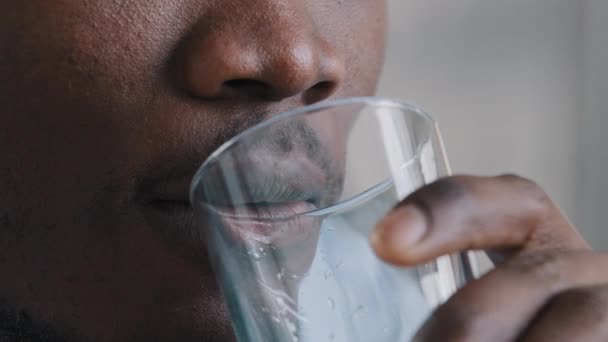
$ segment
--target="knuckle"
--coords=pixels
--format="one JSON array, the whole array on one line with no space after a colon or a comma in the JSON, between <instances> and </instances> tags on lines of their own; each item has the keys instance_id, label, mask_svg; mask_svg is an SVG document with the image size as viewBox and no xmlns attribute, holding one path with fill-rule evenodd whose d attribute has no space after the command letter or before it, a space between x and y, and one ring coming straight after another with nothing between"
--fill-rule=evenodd
<instances>
[{"instance_id":1,"label":"knuckle","mask_svg":"<svg viewBox=\"0 0 608 342\"><path fill-rule=\"evenodd\" d=\"M518 190L534 196L540 199L546 199L547 195L543 188L539 184L532 180L518 175L512 174L506 174L498 177L500 179L510 184L509 185L514 187Z\"/></svg>"},{"instance_id":2,"label":"knuckle","mask_svg":"<svg viewBox=\"0 0 608 342\"><path fill-rule=\"evenodd\" d=\"M532 180L515 174L507 174L496 177L505 182L516 191L521 194L521 197L524 201L525 207L528 211L530 215L528 216L533 220L537 220L545 218L548 214L554 210L554 205L550 198L543 188L539 184Z\"/></svg>"}]
</instances>

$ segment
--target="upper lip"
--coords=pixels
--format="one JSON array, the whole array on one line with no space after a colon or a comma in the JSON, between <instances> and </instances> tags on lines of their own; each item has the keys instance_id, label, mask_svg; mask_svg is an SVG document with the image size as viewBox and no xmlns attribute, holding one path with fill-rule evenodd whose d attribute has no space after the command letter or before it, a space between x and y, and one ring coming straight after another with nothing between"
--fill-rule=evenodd
<instances>
[{"instance_id":1,"label":"upper lip","mask_svg":"<svg viewBox=\"0 0 608 342\"><path fill-rule=\"evenodd\" d=\"M318 206L325 182L325 171L306 157L289 156L281 158L266 151L258 151L252 159L236 161L227 166L224 162L221 168L214 165L207 167L198 180L199 184L195 184L194 200L199 200L208 205L220 207L235 207L253 205L264 205L269 206L291 202L308 202L314 205ZM235 193L227 188L229 183L242 187L241 191ZM226 170L230 171L227 175Z\"/></svg>"},{"instance_id":2,"label":"upper lip","mask_svg":"<svg viewBox=\"0 0 608 342\"><path fill-rule=\"evenodd\" d=\"M209 204L220 206L259 205L269 205L281 203L303 201L318 205L323 184L321 171L314 165L307 161L290 160L285 162L291 163L297 166L298 171L294 173L282 173L275 169L270 170L262 163L256 166L235 164L234 169L247 170L247 198L237 199L227 190L222 182L207 182L205 186L204 198L200 198ZM187 175L170 178L162 177L145 181L137 199L143 206L157 204L163 202L177 204L186 206L190 205L189 194L193 171L189 171ZM216 176L206 173L210 177Z\"/></svg>"}]
</instances>

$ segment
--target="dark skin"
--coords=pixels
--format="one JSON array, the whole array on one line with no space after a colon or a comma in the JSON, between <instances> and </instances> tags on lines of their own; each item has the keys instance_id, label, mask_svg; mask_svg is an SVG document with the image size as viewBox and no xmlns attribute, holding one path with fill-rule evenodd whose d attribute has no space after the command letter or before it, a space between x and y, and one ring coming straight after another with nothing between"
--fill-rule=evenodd
<instances>
[{"instance_id":1,"label":"dark skin","mask_svg":"<svg viewBox=\"0 0 608 342\"><path fill-rule=\"evenodd\" d=\"M11 340L67 339L93 341L165 340L226 341L233 340L229 319L202 246L185 233L193 224L159 210L182 210L187 199L187 186L199 163L223 141L247 127L278 112L330 98L373 94L381 67L385 30L384 3L374 0L335 1L237 0L67 1L24 0L0 3L0 90L0 152L4 159L0 169L0 315L0 337ZM608 263L606 255L592 251L536 184L514 177L484 178L458 177L440 181L413 194L380 225L371 240L381 258L400 265L416 264L445 253L475 248L493 250L500 262L496 270L465 287L436 312L420 334L421 340L499 341L520 338L531 340L603 340L607 339L608 279L601 271ZM154 218L158 213L180 229L169 229Z\"/></svg>"}]
</instances>

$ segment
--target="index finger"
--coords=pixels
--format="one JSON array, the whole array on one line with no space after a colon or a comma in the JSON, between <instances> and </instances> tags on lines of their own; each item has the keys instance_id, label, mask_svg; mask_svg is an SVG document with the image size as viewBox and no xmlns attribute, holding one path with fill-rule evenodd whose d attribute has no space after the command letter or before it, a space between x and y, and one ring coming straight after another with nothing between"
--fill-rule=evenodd
<instances>
[{"instance_id":1,"label":"index finger","mask_svg":"<svg viewBox=\"0 0 608 342\"><path fill-rule=\"evenodd\" d=\"M429 261L439 256L467 250L490 249L498 251L503 256L508 256L516 251L534 249L589 249L589 246L542 189L533 182L518 176L506 175L495 177L455 176L442 179L420 189L406 198L383 219L377 225L371 237L372 246L379 256L389 262L402 265L413 265Z\"/></svg>"}]
</instances>

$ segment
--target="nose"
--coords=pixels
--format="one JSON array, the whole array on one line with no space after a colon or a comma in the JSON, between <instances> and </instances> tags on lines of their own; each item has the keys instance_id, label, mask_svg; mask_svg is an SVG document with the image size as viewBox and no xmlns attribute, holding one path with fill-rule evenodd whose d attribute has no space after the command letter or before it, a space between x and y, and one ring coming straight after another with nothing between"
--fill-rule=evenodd
<instances>
[{"instance_id":1,"label":"nose","mask_svg":"<svg viewBox=\"0 0 608 342\"><path fill-rule=\"evenodd\" d=\"M248 0L239 2L241 7L237 9L224 8L206 12L195 26L186 41L182 61L179 66L181 82L190 95L206 100L238 100L279 101L286 98L299 96L304 104L320 101L332 95L341 84L344 74L344 64L332 46L327 40L319 35L304 8L287 8L274 5L277 1Z\"/></svg>"}]
</instances>

